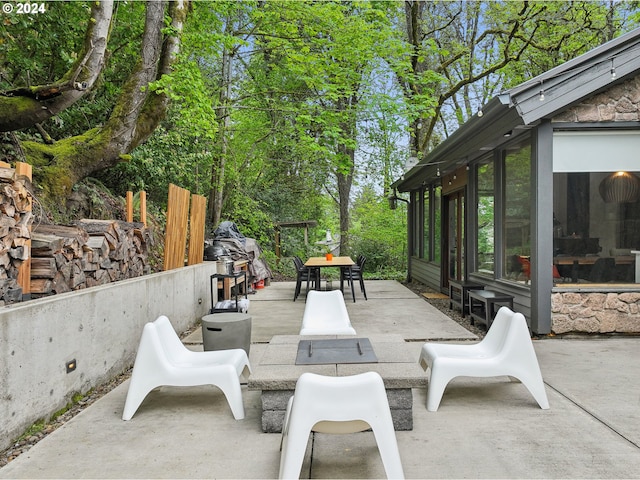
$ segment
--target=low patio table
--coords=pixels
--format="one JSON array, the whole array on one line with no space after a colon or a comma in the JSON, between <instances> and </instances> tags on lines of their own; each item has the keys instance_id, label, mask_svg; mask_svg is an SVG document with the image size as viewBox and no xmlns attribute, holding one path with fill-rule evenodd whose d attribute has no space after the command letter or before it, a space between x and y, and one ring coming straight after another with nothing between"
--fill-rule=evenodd
<instances>
[{"instance_id":1,"label":"low patio table","mask_svg":"<svg viewBox=\"0 0 640 480\"><path fill-rule=\"evenodd\" d=\"M480 290L484 289L484 285L476 282L467 281L449 280L449 309L453 310L454 305L458 306L461 310L462 316L464 319L468 309L468 292L471 290Z\"/></svg>"},{"instance_id":2,"label":"low patio table","mask_svg":"<svg viewBox=\"0 0 640 480\"><path fill-rule=\"evenodd\" d=\"M412 407L413 403L412 388L427 387L427 377L419 365L415 350L398 334L377 334L366 337L370 342L377 359L377 363L350 363L296 364L300 340L347 339L353 340L353 336L338 336L334 335L318 336L279 335L272 338L258 364L252 365L252 373L248 380L248 390L261 391L262 421L262 430L267 433L276 433L281 431L287 404L294 392L297 380L302 373L307 372L330 376L349 376L371 371L378 372L384 381L395 429L400 430L413 430Z\"/></svg>"},{"instance_id":3,"label":"low patio table","mask_svg":"<svg viewBox=\"0 0 640 480\"><path fill-rule=\"evenodd\" d=\"M473 326L475 319L485 324L487 331L491 326L492 322L497 312L496 305L505 305L513 310L513 303L514 297L508 294L490 290L471 290L467 292L468 298L468 309L471 319L471 323ZM473 306L477 304L482 307L482 312L476 313Z\"/></svg>"},{"instance_id":4,"label":"low patio table","mask_svg":"<svg viewBox=\"0 0 640 480\"><path fill-rule=\"evenodd\" d=\"M330 260L328 260L324 257L310 257L305 263L305 267L322 268L331 267L348 268L350 275L351 274L351 270L355 263L349 256L335 256ZM354 284L353 280L349 283L351 283L352 296L354 303L356 302ZM341 274L340 286L340 290L343 291L343 284L344 282L343 277Z\"/></svg>"}]
</instances>

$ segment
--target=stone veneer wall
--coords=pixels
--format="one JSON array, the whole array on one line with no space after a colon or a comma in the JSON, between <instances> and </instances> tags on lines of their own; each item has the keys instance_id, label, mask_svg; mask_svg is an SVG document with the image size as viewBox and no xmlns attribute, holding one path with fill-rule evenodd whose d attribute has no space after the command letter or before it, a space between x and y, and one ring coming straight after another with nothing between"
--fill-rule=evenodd
<instances>
[{"instance_id":1,"label":"stone veneer wall","mask_svg":"<svg viewBox=\"0 0 640 480\"><path fill-rule=\"evenodd\" d=\"M617 85L606 91L595 95L570 108L553 118L553 123L562 122L615 122L636 121L640 120L640 76L633 79L629 80Z\"/></svg>"},{"instance_id":2,"label":"stone veneer wall","mask_svg":"<svg viewBox=\"0 0 640 480\"><path fill-rule=\"evenodd\" d=\"M552 314L552 331L556 334L574 332L603 334L608 333L640 333L640 292L609 293L585 292L558 292L552 294L551 310Z\"/></svg>"}]
</instances>

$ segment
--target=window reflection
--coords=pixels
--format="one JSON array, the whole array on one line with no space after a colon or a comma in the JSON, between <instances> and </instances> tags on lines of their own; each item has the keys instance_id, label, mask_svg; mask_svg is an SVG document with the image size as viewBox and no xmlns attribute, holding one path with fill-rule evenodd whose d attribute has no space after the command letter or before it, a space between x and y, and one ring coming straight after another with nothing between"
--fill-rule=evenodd
<instances>
[{"instance_id":1,"label":"window reflection","mask_svg":"<svg viewBox=\"0 0 640 480\"><path fill-rule=\"evenodd\" d=\"M429 259L430 253L430 211L429 209L430 205L429 200L431 189L427 188L424 192L424 221L423 244L423 258Z\"/></svg>"},{"instance_id":2,"label":"window reflection","mask_svg":"<svg viewBox=\"0 0 640 480\"><path fill-rule=\"evenodd\" d=\"M495 206L494 183L494 166L493 161L489 160L478 165L477 170L478 185L477 212L477 256L476 263L478 273L490 274L493 275L494 271L494 241L495 237L494 228L494 210Z\"/></svg>"},{"instance_id":3,"label":"window reflection","mask_svg":"<svg viewBox=\"0 0 640 480\"><path fill-rule=\"evenodd\" d=\"M530 280L531 228L530 208L531 188L530 173L531 151L528 139L525 144L521 144L506 152L504 163L504 190L505 194L504 203L504 263L503 274L505 278L528 284Z\"/></svg>"},{"instance_id":4,"label":"window reflection","mask_svg":"<svg viewBox=\"0 0 640 480\"><path fill-rule=\"evenodd\" d=\"M554 260L558 276L557 282L576 283L636 283L635 272L636 256L632 253L640 248L640 208L639 193L625 192L626 186L610 187L610 178L617 172L571 172L554 174L554 236L553 240ZM636 178L640 185L640 172L626 172ZM607 191L606 187L620 189L617 191Z\"/></svg>"},{"instance_id":5,"label":"window reflection","mask_svg":"<svg viewBox=\"0 0 640 480\"><path fill-rule=\"evenodd\" d=\"M433 261L439 264L441 260L441 246L442 242L441 231L441 218L442 208L441 204L442 194L442 188L443 187L439 186L434 189L434 220L433 224L434 234L434 239L437 239L434 243L434 254Z\"/></svg>"}]
</instances>

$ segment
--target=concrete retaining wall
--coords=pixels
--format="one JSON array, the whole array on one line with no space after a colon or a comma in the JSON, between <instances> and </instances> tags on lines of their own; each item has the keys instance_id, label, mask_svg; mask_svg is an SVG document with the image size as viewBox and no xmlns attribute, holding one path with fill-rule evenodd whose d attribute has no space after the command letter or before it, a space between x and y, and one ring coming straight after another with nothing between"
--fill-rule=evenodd
<instances>
[{"instance_id":1,"label":"concrete retaining wall","mask_svg":"<svg viewBox=\"0 0 640 480\"><path fill-rule=\"evenodd\" d=\"M94 387L106 382L132 365L144 324L163 314L168 316L179 333L187 329L207 313L210 306L210 290L209 277L217 269L214 261L197 265L122 281L106 285L30 301L0 308L0 449L6 448L33 423L63 408L75 393L84 393ZM76 361L77 368L67 374L67 362Z\"/></svg>"}]
</instances>

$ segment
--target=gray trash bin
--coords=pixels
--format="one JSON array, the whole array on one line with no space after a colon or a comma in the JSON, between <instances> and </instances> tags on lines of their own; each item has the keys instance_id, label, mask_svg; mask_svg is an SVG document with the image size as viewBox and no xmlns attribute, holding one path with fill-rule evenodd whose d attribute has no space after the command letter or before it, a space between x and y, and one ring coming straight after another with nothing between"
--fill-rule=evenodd
<instances>
[{"instance_id":1,"label":"gray trash bin","mask_svg":"<svg viewBox=\"0 0 640 480\"><path fill-rule=\"evenodd\" d=\"M206 315L202 317L202 331L204 351L223 350L241 348L249 355L251 339L251 316L244 313L228 312L230 313L218 313Z\"/></svg>"}]
</instances>

